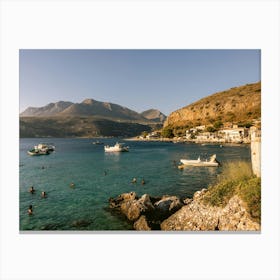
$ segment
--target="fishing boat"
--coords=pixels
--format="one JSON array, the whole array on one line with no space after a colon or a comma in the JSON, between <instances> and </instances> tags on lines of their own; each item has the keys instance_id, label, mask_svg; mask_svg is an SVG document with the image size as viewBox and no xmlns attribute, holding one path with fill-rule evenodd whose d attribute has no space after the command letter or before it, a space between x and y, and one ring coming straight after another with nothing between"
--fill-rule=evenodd
<instances>
[{"instance_id":1,"label":"fishing boat","mask_svg":"<svg viewBox=\"0 0 280 280\"><path fill-rule=\"evenodd\" d=\"M201 160L200 155L197 160L194 160L182 159L179 161L183 164L178 166L180 167L178 168L184 168L186 166L200 166L213 167L217 167L221 164L216 160L216 154L215 154L211 156L209 160L204 160L206 161Z\"/></svg>"},{"instance_id":2,"label":"fishing boat","mask_svg":"<svg viewBox=\"0 0 280 280\"><path fill-rule=\"evenodd\" d=\"M27 153L32 156L47 155L48 155L51 153L47 150L43 150L35 149L36 148L29 150Z\"/></svg>"},{"instance_id":3,"label":"fishing boat","mask_svg":"<svg viewBox=\"0 0 280 280\"><path fill-rule=\"evenodd\" d=\"M54 151L55 150L55 146L50 144L41 143L37 145L32 149L27 152L28 154L33 156L42 155L48 155L49 153Z\"/></svg>"},{"instance_id":4,"label":"fishing boat","mask_svg":"<svg viewBox=\"0 0 280 280\"><path fill-rule=\"evenodd\" d=\"M110 146L108 145L104 146L105 153L106 152L127 152L129 151L129 147L128 146L124 146L124 144L123 143L119 143L117 142L114 146Z\"/></svg>"},{"instance_id":5,"label":"fishing boat","mask_svg":"<svg viewBox=\"0 0 280 280\"><path fill-rule=\"evenodd\" d=\"M34 149L37 150L43 151L47 150L47 151L51 152L55 150L55 146L51 144L43 143L41 143L36 146L34 146Z\"/></svg>"}]
</instances>

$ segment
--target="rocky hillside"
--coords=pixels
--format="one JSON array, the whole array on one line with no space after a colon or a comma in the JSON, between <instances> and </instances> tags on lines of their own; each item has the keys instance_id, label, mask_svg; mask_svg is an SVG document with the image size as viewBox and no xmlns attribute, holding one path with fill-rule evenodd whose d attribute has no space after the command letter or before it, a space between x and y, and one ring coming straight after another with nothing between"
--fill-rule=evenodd
<instances>
[{"instance_id":1,"label":"rocky hillside","mask_svg":"<svg viewBox=\"0 0 280 280\"><path fill-rule=\"evenodd\" d=\"M33 116L42 117L46 117L53 116L57 117L72 116L70 117L79 116L93 116L101 118L105 118L115 120L145 122L143 123L152 122L140 114L134 111L120 105L107 102L102 102L91 99L87 99L80 103L76 103L60 101L56 103L51 103L45 106L37 108L30 107L20 114L21 117L35 117Z\"/></svg>"},{"instance_id":2,"label":"rocky hillside","mask_svg":"<svg viewBox=\"0 0 280 280\"><path fill-rule=\"evenodd\" d=\"M142 116L147 119L157 122L162 123L166 120L166 116L158 110L154 109L150 109L148 110L147 110L141 113Z\"/></svg>"},{"instance_id":3,"label":"rocky hillside","mask_svg":"<svg viewBox=\"0 0 280 280\"><path fill-rule=\"evenodd\" d=\"M213 124L218 121L223 123L228 122L237 123L247 123L253 120L261 117L261 82L250 84L232 88L231 89L213 94L198 101L171 113L166 120L164 124L164 128L168 126L173 128L180 127L190 127Z\"/></svg>"},{"instance_id":4,"label":"rocky hillside","mask_svg":"<svg viewBox=\"0 0 280 280\"><path fill-rule=\"evenodd\" d=\"M53 103L49 103L48 105L41 107L28 107L25 111L20 114L20 116L43 116L43 117L56 115L60 113L73 104L72 102L58 101L60 102Z\"/></svg>"}]
</instances>

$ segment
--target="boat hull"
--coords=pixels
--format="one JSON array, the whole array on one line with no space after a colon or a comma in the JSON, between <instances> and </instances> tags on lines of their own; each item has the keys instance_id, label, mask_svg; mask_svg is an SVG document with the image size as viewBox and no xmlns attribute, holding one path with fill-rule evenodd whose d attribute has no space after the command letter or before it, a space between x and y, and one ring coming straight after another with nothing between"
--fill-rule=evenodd
<instances>
[{"instance_id":1,"label":"boat hull","mask_svg":"<svg viewBox=\"0 0 280 280\"><path fill-rule=\"evenodd\" d=\"M29 155L33 156L48 155L49 155L49 152L47 151L33 151L31 150L27 152Z\"/></svg>"},{"instance_id":2,"label":"boat hull","mask_svg":"<svg viewBox=\"0 0 280 280\"><path fill-rule=\"evenodd\" d=\"M128 146L124 146L122 143L118 143L118 142L113 146L104 146L105 153L106 152L128 152L129 150L128 151L129 147Z\"/></svg>"},{"instance_id":3,"label":"boat hull","mask_svg":"<svg viewBox=\"0 0 280 280\"><path fill-rule=\"evenodd\" d=\"M105 152L128 152L128 148L122 148L108 147L109 148L106 147L104 148Z\"/></svg>"},{"instance_id":4,"label":"boat hull","mask_svg":"<svg viewBox=\"0 0 280 280\"><path fill-rule=\"evenodd\" d=\"M216 162L209 162L199 161L201 162L194 160L187 160L181 159L180 161L183 165L188 166L198 166L213 167L217 167L220 165Z\"/></svg>"}]
</instances>

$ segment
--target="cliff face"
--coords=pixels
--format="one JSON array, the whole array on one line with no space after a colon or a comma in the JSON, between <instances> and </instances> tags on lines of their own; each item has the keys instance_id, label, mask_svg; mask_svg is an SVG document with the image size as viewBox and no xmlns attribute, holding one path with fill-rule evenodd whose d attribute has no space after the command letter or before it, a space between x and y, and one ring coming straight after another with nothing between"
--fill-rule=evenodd
<instances>
[{"instance_id":1,"label":"cliff face","mask_svg":"<svg viewBox=\"0 0 280 280\"><path fill-rule=\"evenodd\" d=\"M213 124L215 121L230 122L248 122L261 117L261 82L255 83L233 88L225 91L216 93L191 104L173 112L169 115L164 124L164 126L177 127L184 127L188 126L191 127L201 125Z\"/></svg>"}]
</instances>

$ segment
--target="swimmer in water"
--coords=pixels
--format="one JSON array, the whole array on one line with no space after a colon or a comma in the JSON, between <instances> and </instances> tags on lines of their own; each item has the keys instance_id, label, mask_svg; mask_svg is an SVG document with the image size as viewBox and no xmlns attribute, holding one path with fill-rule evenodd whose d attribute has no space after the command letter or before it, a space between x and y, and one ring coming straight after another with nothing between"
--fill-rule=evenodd
<instances>
[{"instance_id":1,"label":"swimmer in water","mask_svg":"<svg viewBox=\"0 0 280 280\"><path fill-rule=\"evenodd\" d=\"M35 190L33 186L32 185L29 189L29 192L32 194L34 194Z\"/></svg>"},{"instance_id":2,"label":"swimmer in water","mask_svg":"<svg viewBox=\"0 0 280 280\"><path fill-rule=\"evenodd\" d=\"M134 183L138 182L137 181L136 177L135 179L134 177L131 182Z\"/></svg>"},{"instance_id":3,"label":"swimmer in water","mask_svg":"<svg viewBox=\"0 0 280 280\"><path fill-rule=\"evenodd\" d=\"M42 191L41 196L42 198L46 198L47 196L45 191Z\"/></svg>"},{"instance_id":4,"label":"swimmer in water","mask_svg":"<svg viewBox=\"0 0 280 280\"><path fill-rule=\"evenodd\" d=\"M32 205L30 205L28 211L28 215L32 215L33 213L33 209Z\"/></svg>"}]
</instances>

